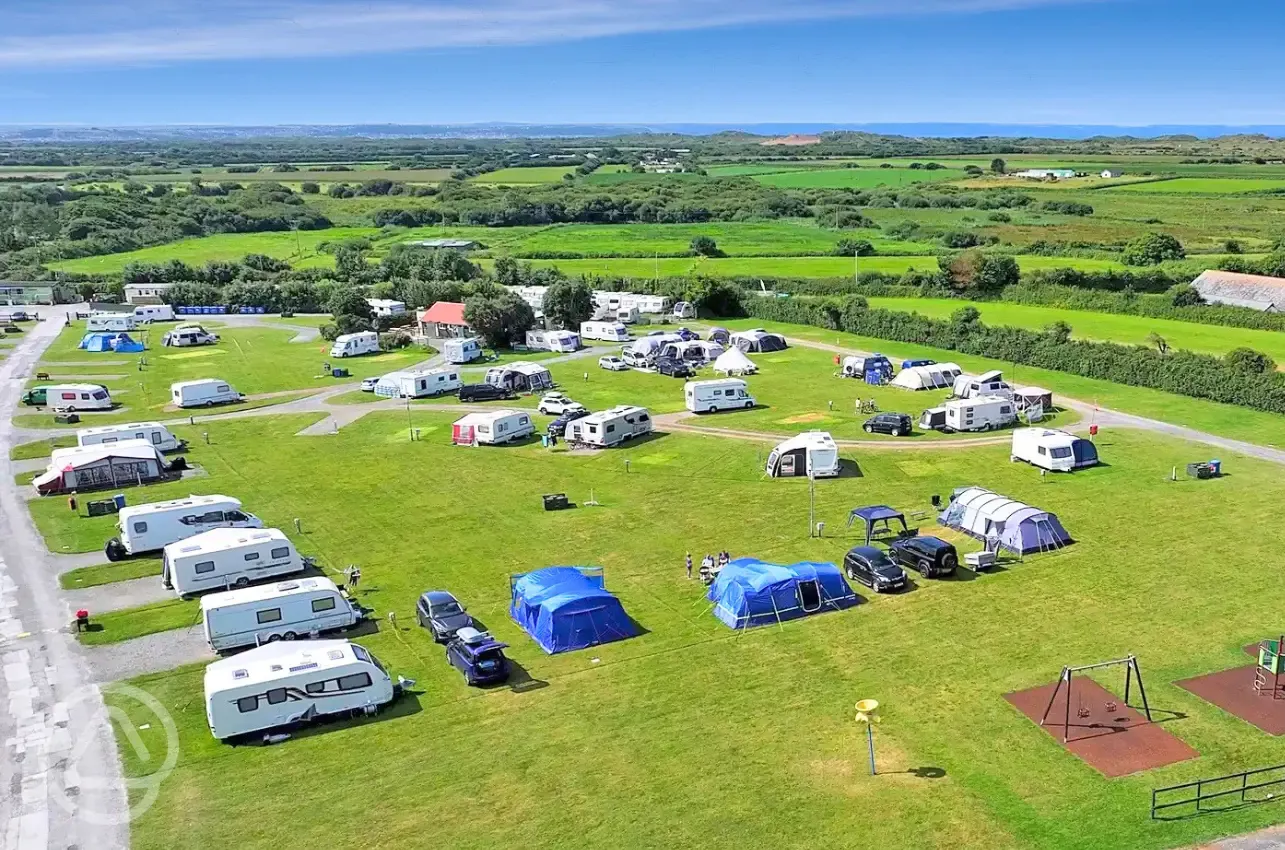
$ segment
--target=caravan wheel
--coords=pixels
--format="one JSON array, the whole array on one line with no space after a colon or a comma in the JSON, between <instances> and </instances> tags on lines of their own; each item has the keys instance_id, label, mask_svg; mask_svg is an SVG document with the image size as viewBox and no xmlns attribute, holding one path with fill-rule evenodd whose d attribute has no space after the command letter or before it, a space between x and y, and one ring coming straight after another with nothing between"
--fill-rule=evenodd
<instances>
[{"instance_id":1,"label":"caravan wheel","mask_svg":"<svg viewBox=\"0 0 1285 850\"><path fill-rule=\"evenodd\" d=\"M287 631L282 635L282 639L286 641L291 641L295 640L297 636L295 632L291 631Z\"/></svg>"},{"instance_id":2,"label":"caravan wheel","mask_svg":"<svg viewBox=\"0 0 1285 850\"><path fill-rule=\"evenodd\" d=\"M268 637L267 642L269 643L276 642L281 639L281 635L273 634Z\"/></svg>"},{"instance_id":3,"label":"caravan wheel","mask_svg":"<svg viewBox=\"0 0 1285 850\"><path fill-rule=\"evenodd\" d=\"M250 582L249 578L246 576L240 576L233 584L234 587L239 589L249 586Z\"/></svg>"},{"instance_id":4,"label":"caravan wheel","mask_svg":"<svg viewBox=\"0 0 1285 850\"><path fill-rule=\"evenodd\" d=\"M708 408L707 412L712 413L717 413L718 411L718 407L714 405L712 405Z\"/></svg>"}]
</instances>

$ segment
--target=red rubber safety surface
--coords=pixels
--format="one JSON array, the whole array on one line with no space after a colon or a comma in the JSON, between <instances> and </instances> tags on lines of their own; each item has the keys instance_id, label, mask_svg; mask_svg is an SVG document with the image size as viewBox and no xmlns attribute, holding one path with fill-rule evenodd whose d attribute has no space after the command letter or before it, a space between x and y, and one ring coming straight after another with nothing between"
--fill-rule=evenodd
<instances>
[{"instance_id":1,"label":"red rubber safety surface","mask_svg":"<svg viewBox=\"0 0 1285 850\"><path fill-rule=\"evenodd\" d=\"M1242 667L1234 668L1176 682L1177 686L1194 694L1233 715L1272 735L1285 735L1285 676L1282 676L1282 691L1278 691L1274 698L1270 692L1273 677L1267 675L1267 689L1261 693L1254 690L1256 663Z\"/></svg>"}]
</instances>

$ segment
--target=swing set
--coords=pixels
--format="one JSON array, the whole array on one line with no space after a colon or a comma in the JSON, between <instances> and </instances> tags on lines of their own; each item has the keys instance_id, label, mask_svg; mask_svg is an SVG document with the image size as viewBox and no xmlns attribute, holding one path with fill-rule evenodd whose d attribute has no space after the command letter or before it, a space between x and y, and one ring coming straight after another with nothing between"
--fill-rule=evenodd
<instances>
[{"instance_id":1,"label":"swing set","mask_svg":"<svg viewBox=\"0 0 1285 850\"><path fill-rule=\"evenodd\" d=\"M1124 658L1074 667L1064 667L1040 722L1043 727L1064 685L1066 689L1065 719L1063 730L1063 743L1069 742L1069 734L1071 723L1071 709L1073 694L1073 678L1075 674L1091 670L1117 666L1125 666L1125 679L1123 705L1129 707L1132 684L1136 678L1138 692L1146 718L1150 722L1152 718L1138 661L1135 655L1131 654ZM1077 716L1083 720L1093 715L1091 709L1085 705L1081 696L1077 709ZM1109 700L1104 706L1107 713L1115 713L1119 708L1119 704Z\"/></svg>"}]
</instances>

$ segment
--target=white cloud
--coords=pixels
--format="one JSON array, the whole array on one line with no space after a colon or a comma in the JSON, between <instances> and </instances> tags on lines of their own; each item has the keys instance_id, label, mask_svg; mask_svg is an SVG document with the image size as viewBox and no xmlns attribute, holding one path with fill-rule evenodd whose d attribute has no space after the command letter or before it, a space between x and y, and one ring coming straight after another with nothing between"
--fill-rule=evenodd
<instances>
[{"instance_id":1,"label":"white cloud","mask_svg":"<svg viewBox=\"0 0 1285 850\"><path fill-rule=\"evenodd\" d=\"M5 13L4 35L0 35L0 67L35 68L170 63L187 61L370 54L420 49L535 44L629 34L687 30L788 21L998 11L1076 2L1072 0L683 0L433 0L312 0L266 0L208 0L199 4L176 0L47 0L22 13Z\"/></svg>"}]
</instances>

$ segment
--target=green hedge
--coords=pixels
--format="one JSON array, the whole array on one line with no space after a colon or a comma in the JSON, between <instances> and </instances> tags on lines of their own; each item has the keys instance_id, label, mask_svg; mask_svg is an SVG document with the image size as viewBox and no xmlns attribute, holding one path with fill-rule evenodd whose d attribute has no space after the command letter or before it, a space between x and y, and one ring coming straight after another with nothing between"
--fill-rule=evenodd
<instances>
[{"instance_id":1,"label":"green hedge","mask_svg":"<svg viewBox=\"0 0 1285 850\"><path fill-rule=\"evenodd\" d=\"M1265 312L1242 307L1218 305L1188 306L1178 307L1173 305L1171 294L1156 295L1081 289L1031 281L1004 290L1001 300L1013 303L1168 319L1197 323L1262 330L1285 331L1285 314Z\"/></svg>"}]
</instances>

